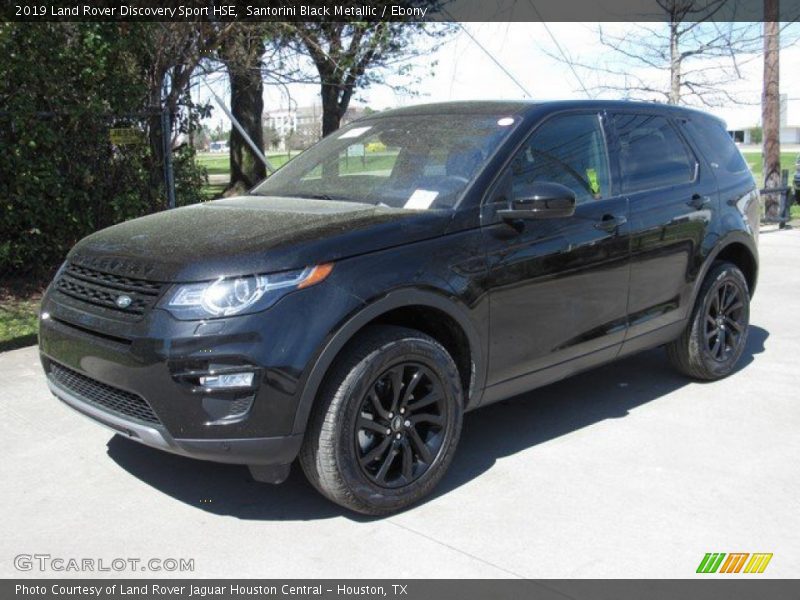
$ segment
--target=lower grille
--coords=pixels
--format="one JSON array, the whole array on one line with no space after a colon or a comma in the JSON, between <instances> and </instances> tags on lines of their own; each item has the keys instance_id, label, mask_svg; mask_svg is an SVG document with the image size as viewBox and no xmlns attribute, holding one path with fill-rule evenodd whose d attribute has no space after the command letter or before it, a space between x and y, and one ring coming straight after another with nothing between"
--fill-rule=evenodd
<instances>
[{"instance_id":1,"label":"lower grille","mask_svg":"<svg viewBox=\"0 0 800 600\"><path fill-rule=\"evenodd\" d=\"M51 363L49 374L53 381L61 387L69 391L82 400L120 415L149 423L159 424L160 421L148 404L141 396L104 384L56 363Z\"/></svg>"}]
</instances>

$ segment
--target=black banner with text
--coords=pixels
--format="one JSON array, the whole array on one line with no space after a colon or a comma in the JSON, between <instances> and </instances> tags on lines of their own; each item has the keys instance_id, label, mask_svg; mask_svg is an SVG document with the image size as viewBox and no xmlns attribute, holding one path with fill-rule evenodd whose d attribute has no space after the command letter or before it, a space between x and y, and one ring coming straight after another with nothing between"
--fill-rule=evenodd
<instances>
[{"instance_id":1,"label":"black banner with text","mask_svg":"<svg viewBox=\"0 0 800 600\"><path fill-rule=\"evenodd\" d=\"M553 21L573 22L580 21L663 21L667 19L664 3L656 0L561 0L552 3L541 0L327 0L129 0L120 2L99 0L55 0L49 1L1 0L0 19L7 21L150 21L173 22L286 21L365 21L466 22L489 21L518 22ZM684 21L763 21L764 0L693 0ZM800 20L800 0L780 0L779 20L785 22Z\"/></svg>"},{"instance_id":2,"label":"black banner with text","mask_svg":"<svg viewBox=\"0 0 800 600\"><path fill-rule=\"evenodd\" d=\"M620 600L633 599L661 600L688 599L763 600L798 598L800 583L795 580L613 580L298 580L99 580L3 580L0 584L0 597L5 599L52 600L174 600L192 598L199 600L260 600L276 598L287 600L348 600L357 598L365 600L393 599L412 600L507 600L525 598L548 600Z\"/></svg>"}]
</instances>

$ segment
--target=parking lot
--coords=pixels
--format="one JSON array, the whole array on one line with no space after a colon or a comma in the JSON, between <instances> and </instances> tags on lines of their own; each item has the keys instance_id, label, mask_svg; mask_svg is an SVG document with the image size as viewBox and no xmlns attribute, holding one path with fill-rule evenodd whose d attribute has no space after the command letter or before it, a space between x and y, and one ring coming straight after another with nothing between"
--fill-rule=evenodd
<instances>
[{"instance_id":1,"label":"parking lot","mask_svg":"<svg viewBox=\"0 0 800 600\"><path fill-rule=\"evenodd\" d=\"M763 577L796 577L800 563L800 412L797 375L800 351L800 230L768 231L761 234L761 277L752 308L749 342L736 374L714 384L693 383L672 372L660 348L469 414L453 468L432 498L408 512L381 520L357 517L324 500L306 483L298 467L281 487L252 482L245 467L218 465L167 455L118 437L71 411L48 393L34 347L0 354L0 434L3 536L0 540L0 576L119 576L115 573L17 571L13 558L21 553L111 561L115 558L194 558L194 571L183 575L201 577L510 577L543 578L598 577L691 577L706 552L768 552L774 555ZM125 576L162 576L171 574L133 571Z\"/></svg>"}]
</instances>

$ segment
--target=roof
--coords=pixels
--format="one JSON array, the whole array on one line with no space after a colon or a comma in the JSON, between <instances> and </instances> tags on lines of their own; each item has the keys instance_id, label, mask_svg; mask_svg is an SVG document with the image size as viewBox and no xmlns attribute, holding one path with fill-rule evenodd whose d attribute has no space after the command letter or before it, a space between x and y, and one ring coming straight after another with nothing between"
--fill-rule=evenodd
<instances>
[{"instance_id":1,"label":"roof","mask_svg":"<svg viewBox=\"0 0 800 600\"><path fill-rule=\"evenodd\" d=\"M476 115L487 114L491 115L502 114L527 114L535 111L543 113L560 110L578 110L582 109L601 110L615 110L636 109L652 111L654 109L688 117L695 113L718 118L701 111L688 107L651 102L616 100L567 100L543 101L521 100L517 101L499 100L482 100L480 101L468 101L433 103L415 105L384 111L370 115L360 120L366 120L388 116L402 116L448 114L471 114Z\"/></svg>"},{"instance_id":2,"label":"roof","mask_svg":"<svg viewBox=\"0 0 800 600\"><path fill-rule=\"evenodd\" d=\"M386 116L402 116L448 114L469 114L476 115L487 114L492 115L500 113L505 114L517 114L525 111L536 105L529 101L498 101L472 101L450 102L420 104L400 108L392 109L369 115L364 119Z\"/></svg>"}]
</instances>

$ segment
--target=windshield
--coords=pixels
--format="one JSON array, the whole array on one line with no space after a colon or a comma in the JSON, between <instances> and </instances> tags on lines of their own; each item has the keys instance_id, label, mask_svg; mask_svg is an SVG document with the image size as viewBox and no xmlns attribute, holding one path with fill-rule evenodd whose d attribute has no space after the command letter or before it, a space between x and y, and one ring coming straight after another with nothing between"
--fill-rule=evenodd
<instances>
[{"instance_id":1,"label":"windshield","mask_svg":"<svg viewBox=\"0 0 800 600\"><path fill-rule=\"evenodd\" d=\"M253 193L261 195L290 196L349 201L409 209L448 209L454 207L466 186L509 133L518 119L503 115L436 114L432 115L387 116L353 124L329 136L282 167L256 188Z\"/></svg>"}]
</instances>

